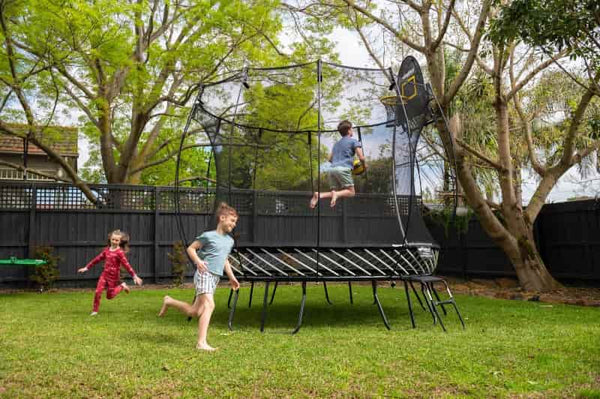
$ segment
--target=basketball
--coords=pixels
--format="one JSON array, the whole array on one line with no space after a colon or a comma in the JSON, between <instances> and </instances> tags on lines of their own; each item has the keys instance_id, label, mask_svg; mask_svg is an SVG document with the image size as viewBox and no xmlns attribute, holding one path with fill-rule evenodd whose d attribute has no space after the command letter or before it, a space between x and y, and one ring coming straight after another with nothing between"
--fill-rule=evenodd
<instances>
[{"instance_id":1,"label":"basketball","mask_svg":"<svg viewBox=\"0 0 600 399\"><path fill-rule=\"evenodd\" d=\"M356 159L355 161L354 159L353 165L352 174L356 176L356 175L360 175L364 173L365 172L365 168L363 163L360 160Z\"/></svg>"}]
</instances>

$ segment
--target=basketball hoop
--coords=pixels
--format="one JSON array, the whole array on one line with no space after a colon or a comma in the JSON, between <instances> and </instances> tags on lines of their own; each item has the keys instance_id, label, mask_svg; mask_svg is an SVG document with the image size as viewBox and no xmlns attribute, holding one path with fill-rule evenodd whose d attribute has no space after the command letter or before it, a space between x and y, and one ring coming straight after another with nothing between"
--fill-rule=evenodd
<instances>
[{"instance_id":1,"label":"basketball hoop","mask_svg":"<svg viewBox=\"0 0 600 399\"><path fill-rule=\"evenodd\" d=\"M396 113L401 103L400 96L394 95L389 95L380 97L380 102L385 106L387 117L388 122L387 126L392 126L396 121ZM406 104L406 98L402 103Z\"/></svg>"}]
</instances>

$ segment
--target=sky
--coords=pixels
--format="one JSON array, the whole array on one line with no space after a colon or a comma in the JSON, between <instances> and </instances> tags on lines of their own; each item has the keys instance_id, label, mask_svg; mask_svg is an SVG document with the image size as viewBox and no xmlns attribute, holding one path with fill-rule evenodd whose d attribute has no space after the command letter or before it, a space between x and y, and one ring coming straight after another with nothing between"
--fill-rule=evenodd
<instances>
[{"instance_id":1,"label":"sky","mask_svg":"<svg viewBox=\"0 0 600 399\"><path fill-rule=\"evenodd\" d=\"M548 203L565 201L569 198L585 196L592 197L600 196L600 174L594 172L584 178L579 175L576 168L573 168L561 178L550 194L547 200ZM371 59L366 50L362 45L360 39L356 33L340 28L336 28L331 35L331 40L336 43L336 47L342 64L357 67L368 67L373 68L377 66ZM523 196L524 204L528 203L535 190L537 183L534 177L525 171L523 175ZM89 156L88 144L85 138L80 134L79 143L79 158L78 163L80 168L84 165ZM388 67L391 61L386 58L385 63ZM393 64L398 65L401 60L397 60ZM424 76L426 83L429 77ZM282 38L285 44L286 39Z\"/></svg>"}]
</instances>

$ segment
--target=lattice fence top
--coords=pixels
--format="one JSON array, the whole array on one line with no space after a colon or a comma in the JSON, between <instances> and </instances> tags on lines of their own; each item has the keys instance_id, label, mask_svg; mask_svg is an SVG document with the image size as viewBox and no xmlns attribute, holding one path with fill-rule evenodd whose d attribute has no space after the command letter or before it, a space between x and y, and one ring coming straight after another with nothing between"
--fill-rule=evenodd
<instances>
[{"instance_id":1,"label":"lattice fence top","mask_svg":"<svg viewBox=\"0 0 600 399\"><path fill-rule=\"evenodd\" d=\"M122 185L90 185L91 190L98 196L101 205L96 205L87 199L80 190L71 185L56 183L32 183L0 182L0 208L21 210L35 208L41 210L110 210L155 211L158 203L158 210L162 212L175 212L179 202L179 211L208 214L213 214L217 195L216 190L200 188L179 188L179 192L173 187L128 186ZM241 216L255 213L265 215L314 216L316 212L307 206L312 193L308 192L233 190L219 195L219 199L226 201L236 208ZM345 204L334 209L327 207L321 209L321 215L335 215L344 212L357 216L395 216L395 202L392 194L358 194L353 199L345 200ZM397 196L400 213L405 215L409 213L409 207L421 208L421 198L417 196Z\"/></svg>"}]
</instances>

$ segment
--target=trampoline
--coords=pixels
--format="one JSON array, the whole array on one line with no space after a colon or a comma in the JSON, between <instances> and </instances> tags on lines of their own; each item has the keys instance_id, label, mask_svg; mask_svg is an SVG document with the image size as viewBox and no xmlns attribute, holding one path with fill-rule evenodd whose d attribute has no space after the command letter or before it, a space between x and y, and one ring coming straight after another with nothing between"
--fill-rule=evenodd
<instances>
[{"instance_id":1,"label":"trampoline","mask_svg":"<svg viewBox=\"0 0 600 399\"><path fill-rule=\"evenodd\" d=\"M228 259L239 281L251 282L251 293L256 282L265 282L265 292L261 331L265 323L269 285L274 282L273 296L279 282L301 282L302 296L296 333L302 324L307 282L322 282L327 296L327 281L349 282L350 290L352 281L372 281L374 300L387 328L389 324L377 295L377 281L404 281L405 287L409 277L433 275L438 262L439 248L427 228L422 216L424 191L432 192L432 185L443 184L455 192L456 182L454 170L445 159L442 146L434 149L430 140L423 144L420 139L423 128L443 115L437 111L436 102L429 85L425 83L418 62L407 56L396 73L391 69L358 68L320 61L297 65L267 68L245 68L223 74L216 82L201 85L187 122L180 146L180 155L185 145L201 140L187 134L192 131L202 131L210 142L210 151L201 153L209 159L203 190L213 197L214 205L223 200L238 210L240 218L234 234L235 246ZM334 209L322 199L314 210L308 206L312 193L330 189L321 171L333 145L340 137L335 127L344 118L353 122L356 140L360 140L369 166L365 174L355 177L356 197L339 199ZM229 325L232 329L238 296L238 291L230 295ZM179 216L178 225L183 242L191 242ZM179 188L180 160L178 156L175 183ZM432 183L431 175L437 175L440 179Z\"/></svg>"}]
</instances>

